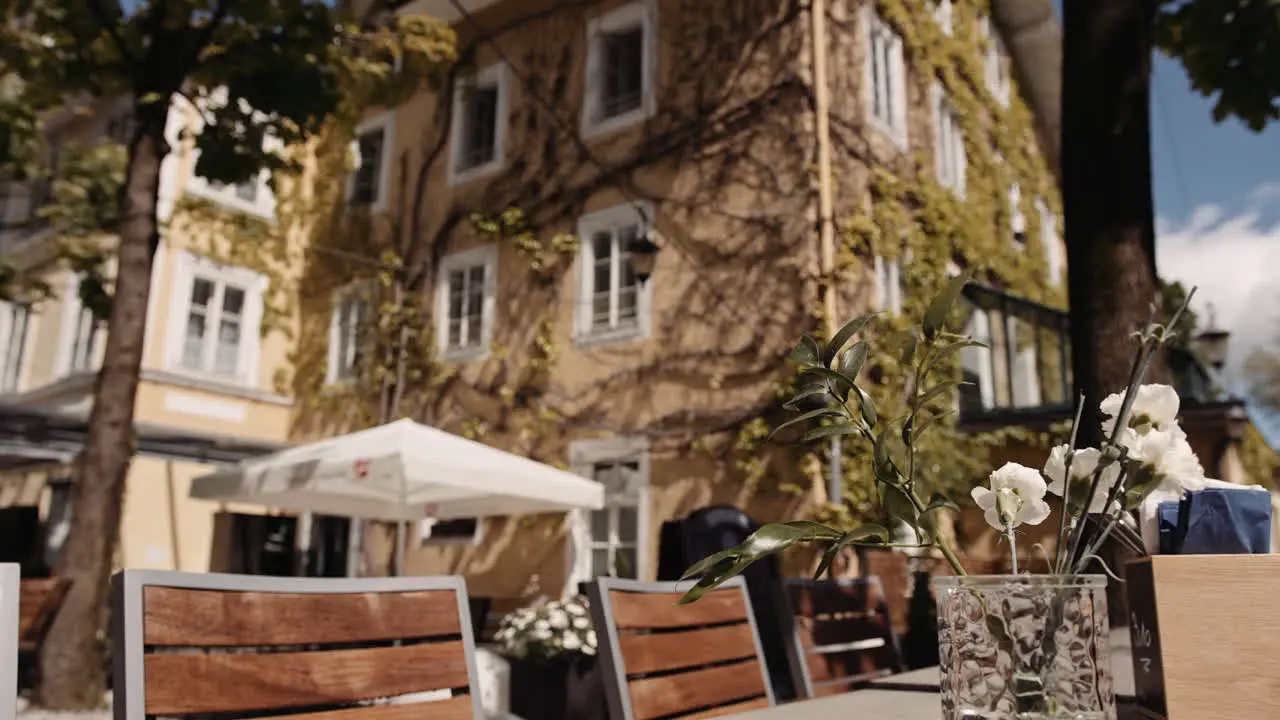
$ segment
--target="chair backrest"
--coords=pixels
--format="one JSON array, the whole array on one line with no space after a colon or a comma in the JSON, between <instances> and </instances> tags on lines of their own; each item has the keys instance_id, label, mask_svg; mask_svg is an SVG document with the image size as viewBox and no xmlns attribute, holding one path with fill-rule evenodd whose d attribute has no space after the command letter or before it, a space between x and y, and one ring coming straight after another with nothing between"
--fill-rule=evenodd
<instances>
[{"instance_id":1,"label":"chair backrest","mask_svg":"<svg viewBox=\"0 0 1280 720\"><path fill-rule=\"evenodd\" d=\"M869 578L818 581L803 579L787 579L786 586L794 621L796 659L793 670L802 680L800 687L804 696L813 697L842 693L875 678L901 671L902 667L878 579Z\"/></svg>"},{"instance_id":2,"label":"chair backrest","mask_svg":"<svg viewBox=\"0 0 1280 720\"><path fill-rule=\"evenodd\" d=\"M50 578L34 578L22 580L19 595L19 650L24 653L33 653L37 652L47 629L56 615L71 585L70 580L51 576Z\"/></svg>"},{"instance_id":3,"label":"chair backrest","mask_svg":"<svg viewBox=\"0 0 1280 720\"><path fill-rule=\"evenodd\" d=\"M588 586L610 714L616 720L645 720L683 716L716 717L774 705L774 700L752 610L742 578L736 578L692 604L675 605L691 583L648 583L603 577Z\"/></svg>"},{"instance_id":4,"label":"chair backrest","mask_svg":"<svg viewBox=\"0 0 1280 720\"><path fill-rule=\"evenodd\" d=\"M322 579L128 570L114 576L112 618L114 711L116 720L142 720L146 717L227 714L324 713L331 720L397 720L420 717L457 720L483 717L477 688L474 646L465 583L461 577L414 577L366 579Z\"/></svg>"},{"instance_id":5,"label":"chair backrest","mask_svg":"<svg viewBox=\"0 0 1280 720\"><path fill-rule=\"evenodd\" d=\"M18 661L20 574L20 565L11 563L0 563L0 720L14 720L16 712Z\"/></svg>"}]
</instances>

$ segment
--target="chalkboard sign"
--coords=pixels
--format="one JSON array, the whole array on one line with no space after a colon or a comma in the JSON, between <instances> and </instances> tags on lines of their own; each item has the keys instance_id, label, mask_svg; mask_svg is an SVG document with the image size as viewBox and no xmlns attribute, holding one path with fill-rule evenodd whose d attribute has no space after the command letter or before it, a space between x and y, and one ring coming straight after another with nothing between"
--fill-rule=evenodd
<instances>
[{"instance_id":1,"label":"chalkboard sign","mask_svg":"<svg viewBox=\"0 0 1280 720\"><path fill-rule=\"evenodd\" d=\"M1149 558L1128 563L1126 574L1129 610L1129 626L1136 699L1147 717L1166 719L1167 711L1164 684L1164 672L1161 660L1160 639L1153 567Z\"/></svg>"}]
</instances>

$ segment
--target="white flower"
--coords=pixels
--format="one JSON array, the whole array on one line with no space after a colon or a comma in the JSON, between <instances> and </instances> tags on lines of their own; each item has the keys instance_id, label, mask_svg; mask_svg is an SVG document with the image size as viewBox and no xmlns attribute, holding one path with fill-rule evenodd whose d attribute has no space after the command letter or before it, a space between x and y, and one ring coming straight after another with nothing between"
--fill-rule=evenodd
<instances>
[{"instance_id":1,"label":"white flower","mask_svg":"<svg viewBox=\"0 0 1280 720\"><path fill-rule=\"evenodd\" d=\"M990 475L991 489L976 486L971 493L973 500L983 510L986 521L993 527L1001 531L1014 528L1022 524L1037 525L1049 516L1051 509L1043 499L1047 489L1044 479L1037 470L1015 463L1007 463Z\"/></svg>"},{"instance_id":2,"label":"white flower","mask_svg":"<svg viewBox=\"0 0 1280 720\"><path fill-rule=\"evenodd\" d=\"M533 622L533 626L535 631L540 630L547 630L551 627L549 622L544 618L539 618Z\"/></svg>"},{"instance_id":3,"label":"white flower","mask_svg":"<svg viewBox=\"0 0 1280 720\"><path fill-rule=\"evenodd\" d=\"M1198 490L1204 488L1205 472L1180 427L1175 424L1166 430L1148 430L1145 434L1131 429L1123 429L1117 437L1117 443L1127 449L1129 459L1138 462L1156 475L1159 480L1159 487L1174 490Z\"/></svg>"},{"instance_id":4,"label":"white flower","mask_svg":"<svg viewBox=\"0 0 1280 720\"><path fill-rule=\"evenodd\" d=\"M594 650L597 646L597 635L595 630L588 630L585 636L585 643L587 648Z\"/></svg>"},{"instance_id":5,"label":"white flower","mask_svg":"<svg viewBox=\"0 0 1280 720\"><path fill-rule=\"evenodd\" d=\"M572 621L572 627L581 630L589 629L591 626L591 621L584 617L575 617Z\"/></svg>"},{"instance_id":6,"label":"white flower","mask_svg":"<svg viewBox=\"0 0 1280 720\"><path fill-rule=\"evenodd\" d=\"M1082 506L1091 486L1094 473L1101 458L1101 452L1094 448L1075 450L1071 463L1071 480L1072 504L1077 507ZM1044 468L1044 475L1051 480L1047 491L1062 497L1066 489L1066 463L1069 452L1069 445L1063 444L1052 449ZM1089 513L1100 513L1105 510L1108 494L1119 478L1120 463L1113 463L1103 470L1098 486L1088 510Z\"/></svg>"},{"instance_id":7,"label":"white flower","mask_svg":"<svg viewBox=\"0 0 1280 720\"><path fill-rule=\"evenodd\" d=\"M573 601L565 603L564 610L571 615L586 615L587 613L585 601Z\"/></svg>"},{"instance_id":8,"label":"white flower","mask_svg":"<svg viewBox=\"0 0 1280 720\"><path fill-rule=\"evenodd\" d=\"M553 609L548 615L548 622L551 628L558 629L566 629L569 625L569 620L568 616L564 611L557 609Z\"/></svg>"},{"instance_id":9,"label":"white flower","mask_svg":"<svg viewBox=\"0 0 1280 720\"><path fill-rule=\"evenodd\" d=\"M563 646L566 650L573 651L580 649L582 645L581 639L574 633L566 633L563 637Z\"/></svg>"},{"instance_id":10,"label":"white flower","mask_svg":"<svg viewBox=\"0 0 1280 720\"><path fill-rule=\"evenodd\" d=\"M1148 425L1157 430L1166 430L1175 424L1180 406L1180 399L1175 389L1169 385L1155 384L1147 384L1139 387L1133 401L1127 425L1132 428L1140 428ZM1100 409L1106 417L1102 425L1104 431L1108 436L1112 433L1124 399L1124 391L1107 397L1100 405Z\"/></svg>"}]
</instances>

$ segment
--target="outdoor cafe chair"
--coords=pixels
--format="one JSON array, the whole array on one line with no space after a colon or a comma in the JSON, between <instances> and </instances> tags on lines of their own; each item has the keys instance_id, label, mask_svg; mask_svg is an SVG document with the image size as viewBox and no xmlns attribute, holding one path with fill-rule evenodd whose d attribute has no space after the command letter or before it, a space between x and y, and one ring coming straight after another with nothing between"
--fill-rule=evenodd
<instances>
[{"instance_id":1,"label":"outdoor cafe chair","mask_svg":"<svg viewBox=\"0 0 1280 720\"><path fill-rule=\"evenodd\" d=\"M250 576L125 569L113 578L112 653L115 720L222 714L229 716L288 714L295 720L406 720L427 717L436 720L484 718L476 685L475 653L465 583L461 577L406 577L363 579L328 579Z\"/></svg>"},{"instance_id":2,"label":"outdoor cafe chair","mask_svg":"<svg viewBox=\"0 0 1280 720\"><path fill-rule=\"evenodd\" d=\"M739 576L687 606L675 604L692 583L649 583L605 577L590 583L587 588L599 643L599 655L611 717L615 720L650 720L656 718L711 718L775 705L755 621L744 582Z\"/></svg>"},{"instance_id":3,"label":"outdoor cafe chair","mask_svg":"<svg viewBox=\"0 0 1280 720\"><path fill-rule=\"evenodd\" d=\"M0 563L0 720L14 720L16 715L17 679L18 671L19 602L20 588L20 566L12 563Z\"/></svg>"},{"instance_id":4,"label":"outdoor cafe chair","mask_svg":"<svg viewBox=\"0 0 1280 720\"><path fill-rule=\"evenodd\" d=\"M874 679L902 671L902 663L896 647L878 577L853 579L815 580L793 578L786 580L786 588L793 618L794 640L790 657L793 675L801 679L799 685L803 697L818 697L846 692Z\"/></svg>"}]
</instances>

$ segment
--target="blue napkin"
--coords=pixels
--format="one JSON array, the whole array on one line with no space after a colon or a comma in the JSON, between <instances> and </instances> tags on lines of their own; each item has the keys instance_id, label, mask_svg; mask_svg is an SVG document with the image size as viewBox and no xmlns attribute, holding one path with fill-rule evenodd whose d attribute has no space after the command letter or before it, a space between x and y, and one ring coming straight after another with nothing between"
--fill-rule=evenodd
<instances>
[{"instance_id":1,"label":"blue napkin","mask_svg":"<svg viewBox=\"0 0 1280 720\"><path fill-rule=\"evenodd\" d=\"M1264 554L1270 552L1272 519L1271 493L1259 489L1211 487L1204 490L1188 492L1179 503L1161 503L1158 509L1161 538L1161 552L1173 554ZM1176 521L1172 518L1176 507Z\"/></svg>"}]
</instances>

